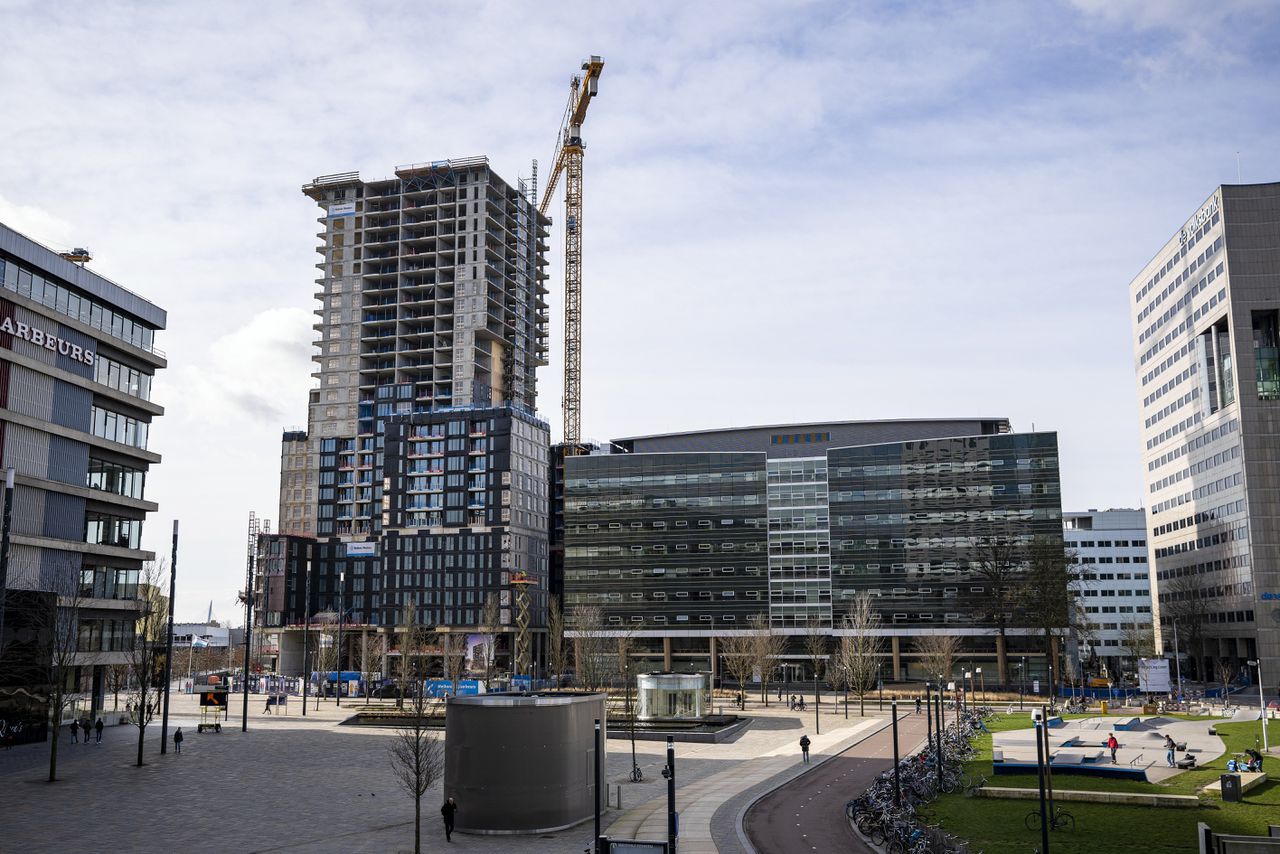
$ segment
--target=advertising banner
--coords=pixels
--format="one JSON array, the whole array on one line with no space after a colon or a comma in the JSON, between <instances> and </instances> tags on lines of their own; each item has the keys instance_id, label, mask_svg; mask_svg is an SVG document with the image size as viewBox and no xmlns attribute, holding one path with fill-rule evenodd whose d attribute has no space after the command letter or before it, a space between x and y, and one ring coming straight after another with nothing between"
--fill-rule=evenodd
<instances>
[{"instance_id":1,"label":"advertising banner","mask_svg":"<svg viewBox=\"0 0 1280 854\"><path fill-rule=\"evenodd\" d=\"M1172 690L1170 680L1169 661L1163 658L1157 659L1140 659L1138 671L1139 685L1140 691L1152 693L1167 693Z\"/></svg>"}]
</instances>

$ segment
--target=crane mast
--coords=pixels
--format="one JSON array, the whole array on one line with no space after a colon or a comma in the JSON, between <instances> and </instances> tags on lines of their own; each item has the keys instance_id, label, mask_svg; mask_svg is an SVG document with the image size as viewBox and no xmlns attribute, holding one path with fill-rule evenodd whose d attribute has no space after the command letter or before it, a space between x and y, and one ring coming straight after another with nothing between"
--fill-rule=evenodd
<instances>
[{"instance_id":1,"label":"crane mast","mask_svg":"<svg viewBox=\"0 0 1280 854\"><path fill-rule=\"evenodd\" d=\"M565 182L564 262L565 282L565 312L564 329L565 341L563 411L565 455L574 455L581 440L581 333L583 194L583 164L584 148L581 131L589 103L598 92L598 80L604 64L600 56L592 56L581 65L583 76L575 75L570 82L570 95L562 122L551 172L539 206L539 212L546 214L562 174Z\"/></svg>"}]
</instances>

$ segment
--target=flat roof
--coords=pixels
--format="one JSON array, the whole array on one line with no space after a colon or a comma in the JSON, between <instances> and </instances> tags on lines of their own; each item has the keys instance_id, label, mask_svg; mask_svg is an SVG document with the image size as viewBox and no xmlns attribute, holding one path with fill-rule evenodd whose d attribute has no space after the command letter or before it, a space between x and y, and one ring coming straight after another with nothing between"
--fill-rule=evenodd
<instances>
[{"instance_id":1,"label":"flat roof","mask_svg":"<svg viewBox=\"0 0 1280 854\"><path fill-rule=\"evenodd\" d=\"M616 438L613 442L641 441L640 440L721 433L740 432L754 430L776 430L793 432L815 428L883 424L918 424L929 423L982 422L987 421L1009 423L1009 419L1004 417L957 417L953 418L919 418L873 419L785 423L781 424L751 425L734 427L722 427L699 430L678 431L669 433L647 434Z\"/></svg>"},{"instance_id":2,"label":"flat roof","mask_svg":"<svg viewBox=\"0 0 1280 854\"><path fill-rule=\"evenodd\" d=\"M0 250L32 265L92 296L96 297L158 329L166 329L167 312L148 300L99 274L61 257L56 251L0 223Z\"/></svg>"}]
</instances>

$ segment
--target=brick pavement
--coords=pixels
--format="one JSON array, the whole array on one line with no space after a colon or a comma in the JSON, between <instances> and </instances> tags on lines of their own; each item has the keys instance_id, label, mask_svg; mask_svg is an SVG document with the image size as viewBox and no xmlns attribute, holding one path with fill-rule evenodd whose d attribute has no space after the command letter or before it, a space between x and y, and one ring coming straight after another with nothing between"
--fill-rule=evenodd
<instances>
[{"instance_id":1,"label":"brick pavement","mask_svg":"<svg viewBox=\"0 0 1280 854\"><path fill-rule=\"evenodd\" d=\"M412 851L412 801L398 789L385 753L392 730L336 726L350 711L327 702L303 719L296 704L287 716L261 714L262 698L250 697L250 732L240 733L238 697L221 734L196 734L197 710L193 697L179 696L174 699L170 730L182 726L186 738L182 755L159 755L159 719L148 728L145 767L134 768L137 732L133 727L108 727L102 746L69 744L65 730L59 752L59 783L46 783L48 745L28 745L0 752L0 852L157 852L188 851L377 853ZM676 744L681 789L771 751L792 752L801 732L812 730L812 713L791 713L777 707L762 711L751 706L754 723L731 744ZM623 739L609 739L607 772L613 798L621 782L624 809L666 797L660 770L666 761L663 742L637 742L637 757L647 779L638 785L625 782L631 766L630 743ZM581 851L591 843L591 821L574 829L537 837L486 837L455 834L452 850L545 854ZM424 848L437 851L444 841L437 810L441 796L438 788L424 796ZM622 813L614 808L601 821L606 828ZM834 727L839 719L824 714Z\"/></svg>"}]
</instances>

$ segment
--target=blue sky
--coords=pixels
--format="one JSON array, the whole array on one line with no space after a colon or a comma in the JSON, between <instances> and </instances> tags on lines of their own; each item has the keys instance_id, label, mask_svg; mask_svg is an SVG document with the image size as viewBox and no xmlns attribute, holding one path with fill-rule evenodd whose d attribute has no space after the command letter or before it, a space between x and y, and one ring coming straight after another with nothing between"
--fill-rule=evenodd
<instances>
[{"instance_id":1,"label":"blue sky","mask_svg":"<svg viewBox=\"0 0 1280 854\"><path fill-rule=\"evenodd\" d=\"M8 37L0 57L0 220L56 248L89 245L95 269L169 309L170 329L158 340L171 359L153 394L168 410L151 435L165 461L149 479L149 496L162 504L144 539L163 552L170 518L182 518L178 618L201 618L207 607L234 621L248 510L275 518L280 428L306 422L317 211L298 189L315 175L357 169L366 177L388 176L397 164L485 153L510 181L549 159L570 76L587 53L603 54L607 65L586 127L584 433L596 437L791 420L970 415L1010 416L1017 428L1060 432L1065 509L1143 505L1126 284L1220 182L1250 182L1280 180L1279 7L1266 2L882 3L498 3L0 3ZM541 408L559 434L559 286L552 290L552 365L540 372ZM558 208L552 283L560 282Z\"/></svg>"}]
</instances>

